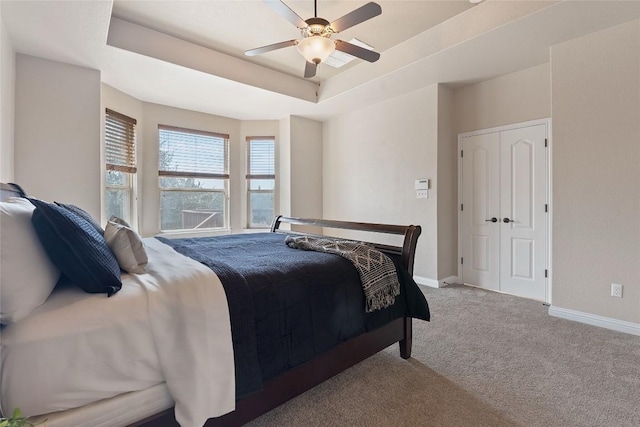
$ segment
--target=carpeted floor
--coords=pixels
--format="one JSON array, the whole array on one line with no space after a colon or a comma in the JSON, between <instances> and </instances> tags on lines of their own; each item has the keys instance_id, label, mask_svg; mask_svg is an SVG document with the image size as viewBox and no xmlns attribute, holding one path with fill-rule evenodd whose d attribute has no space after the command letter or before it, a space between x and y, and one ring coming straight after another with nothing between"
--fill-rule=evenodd
<instances>
[{"instance_id":1,"label":"carpeted floor","mask_svg":"<svg viewBox=\"0 0 640 427\"><path fill-rule=\"evenodd\" d=\"M432 322L414 321L414 342L412 359L402 360L396 345L389 348L250 423L250 427L293 426L600 426L607 427L640 426L640 337L611 331L548 316L546 307L538 302L463 286L454 285L440 289L423 288L432 310Z\"/></svg>"}]
</instances>

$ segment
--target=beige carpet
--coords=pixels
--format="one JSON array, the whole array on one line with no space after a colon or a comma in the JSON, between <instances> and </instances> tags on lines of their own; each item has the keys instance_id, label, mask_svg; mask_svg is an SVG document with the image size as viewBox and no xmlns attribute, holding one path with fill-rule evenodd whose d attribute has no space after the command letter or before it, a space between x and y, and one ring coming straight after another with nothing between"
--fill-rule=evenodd
<instances>
[{"instance_id":1,"label":"beige carpet","mask_svg":"<svg viewBox=\"0 0 640 427\"><path fill-rule=\"evenodd\" d=\"M248 426L574 426L601 426L605 427L640 426L640 337L615 332L548 316L546 307L538 302L462 286L455 285L440 289L423 288L431 307L432 322L414 321L414 338L413 357L406 361L400 358L397 346L393 346L255 420Z\"/></svg>"}]
</instances>

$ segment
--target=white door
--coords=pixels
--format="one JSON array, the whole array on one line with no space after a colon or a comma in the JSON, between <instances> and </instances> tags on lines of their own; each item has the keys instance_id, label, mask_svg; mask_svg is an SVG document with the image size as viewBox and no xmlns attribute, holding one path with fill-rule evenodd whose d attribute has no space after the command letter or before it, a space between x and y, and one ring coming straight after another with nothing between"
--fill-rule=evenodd
<instances>
[{"instance_id":1,"label":"white door","mask_svg":"<svg viewBox=\"0 0 640 427\"><path fill-rule=\"evenodd\" d=\"M463 138L462 146L463 152L462 161L463 165L462 184L463 193L462 216L462 228L463 242L462 265L464 282L492 290L499 290L499 234L500 230L499 213L499 139L499 133L486 134L471 136Z\"/></svg>"},{"instance_id":2,"label":"white door","mask_svg":"<svg viewBox=\"0 0 640 427\"><path fill-rule=\"evenodd\" d=\"M546 155L545 150L546 126L542 124L534 126L500 132L500 215L502 219L500 233L500 290L512 294L545 301L546 293L545 269L546 249Z\"/></svg>"},{"instance_id":3,"label":"white door","mask_svg":"<svg viewBox=\"0 0 640 427\"><path fill-rule=\"evenodd\" d=\"M546 248L547 228L546 213L547 187L546 183L547 169L545 146L547 124L535 125L461 137L462 159L461 177L462 183L461 230L462 282L481 287L539 300L546 300Z\"/></svg>"}]
</instances>

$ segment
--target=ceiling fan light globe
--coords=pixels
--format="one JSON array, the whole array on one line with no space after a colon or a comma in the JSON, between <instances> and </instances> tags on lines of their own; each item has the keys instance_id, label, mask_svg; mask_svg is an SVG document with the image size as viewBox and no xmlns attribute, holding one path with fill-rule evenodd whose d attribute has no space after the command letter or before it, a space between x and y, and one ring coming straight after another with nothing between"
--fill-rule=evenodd
<instances>
[{"instance_id":1,"label":"ceiling fan light globe","mask_svg":"<svg viewBox=\"0 0 640 427\"><path fill-rule=\"evenodd\" d=\"M306 60L306 61L318 64L326 60L335 50L335 43L331 39L320 36L312 36L301 40L296 47L299 52Z\"/></svg>"}]
</instances>

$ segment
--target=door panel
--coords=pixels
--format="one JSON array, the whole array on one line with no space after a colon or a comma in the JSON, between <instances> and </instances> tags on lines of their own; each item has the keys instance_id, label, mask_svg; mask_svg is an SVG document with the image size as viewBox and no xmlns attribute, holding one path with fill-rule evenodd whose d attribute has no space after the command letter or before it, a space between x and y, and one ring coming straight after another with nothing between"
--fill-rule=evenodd
<instances>
[{"instance_id":1,"label":"door panel","mask_svg":"<svg viewBox=\"0 0 640 427\"><path fill-rule=\"evenodd\" d=\"M508 223L500 222L500 290L509 293L534 299L545 300L546 294L546 281L544 276L546 253L545 245L546 239L546 216L545 212L546 194L546 156L544 144L546 136L546 124L533 126L500 132L500 193L500 217L509 219Z\"/></svg>"},{"instance_id":2,"label":"door panel","mask_svg":"<svg viewBox=\"0 0 640 427\"><path fill-rule=\"evenodd\" d=\"M462 138L462 148L464 154L462 160L463 202L462 230L463 282L495 290L499 290L499 236L500 224L496 222L488 222L487 220L499 216L499 152L496 148L499 144L499 134L487 134Z\"/></svg>"}]
</instances>

